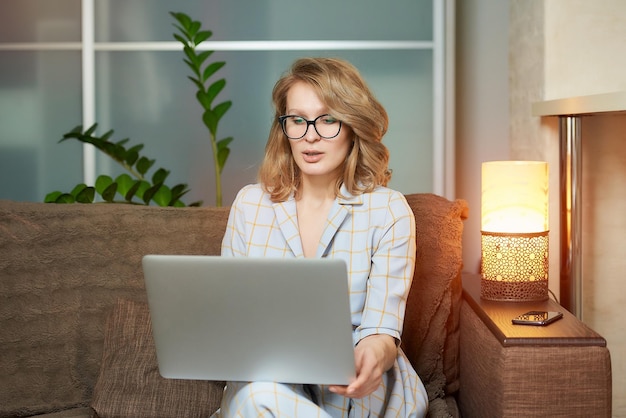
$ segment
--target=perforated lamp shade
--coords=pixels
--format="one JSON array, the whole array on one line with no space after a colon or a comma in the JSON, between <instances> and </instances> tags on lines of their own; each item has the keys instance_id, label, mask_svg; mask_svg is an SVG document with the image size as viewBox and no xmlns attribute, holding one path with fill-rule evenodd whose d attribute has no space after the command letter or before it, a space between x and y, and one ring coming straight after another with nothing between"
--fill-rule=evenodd
<instances>
[{"instance_id":1,"label":"perforated lamp shade","mask_svg":"<svg viewBox=\"0 0 626 418\"><path fill-rule=\"evenodd\" d=\"M519 301L546 300L548 296L548 167L547 162L531 161L494 161L482 163L481 234L482 266L481 297L492 300Z\"/></svg>"}]
</instances>

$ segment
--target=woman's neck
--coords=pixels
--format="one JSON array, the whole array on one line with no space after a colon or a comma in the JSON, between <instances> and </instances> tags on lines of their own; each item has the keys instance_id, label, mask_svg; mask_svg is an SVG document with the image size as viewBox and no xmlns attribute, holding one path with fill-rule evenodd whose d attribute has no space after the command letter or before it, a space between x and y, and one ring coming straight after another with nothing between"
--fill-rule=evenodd
<instances>
[{"instance_id":1,"label":"woman's neck","mask_svg":"<svg viewBox=\"0 0 626 418\"><path fill-rule=\"evenodd\" d=\"M315 201L319 202L329 200L334 200L336 196L335 186L337 182L333 179L327 178L325 179L304 177L301 183L299 193L299 200Z\"/></svg>"}]
</instances>

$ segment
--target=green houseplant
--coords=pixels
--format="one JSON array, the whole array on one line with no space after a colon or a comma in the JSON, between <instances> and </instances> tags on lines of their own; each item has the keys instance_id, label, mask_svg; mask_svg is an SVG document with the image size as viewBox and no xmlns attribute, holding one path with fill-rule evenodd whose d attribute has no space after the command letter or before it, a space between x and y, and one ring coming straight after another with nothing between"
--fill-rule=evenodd
<instances>
[{"instance_id":1,"label":"green houseplant","mask_svg":"<svg viewBox=\"0 0 626 418\"><path fill-rule=\"evenodd\" d=\"M100 137L95 135L97 123L83 132L82 126L78 126L64 135L60 142L70 139L75 139L81 142L91 144L114 160L127 172L118 176L114 179L107 175L98 175L94 186L88 186L82 183L75 186L71 192L67 193L56 191L48 194L45 198L45 203L94 203L97 194L106 202L115 203L131 203L148 205L152 202L160 206L187 206L179 199L189 191L186 184L178 184L172 187L167 186L165 182L170 172L160 167L149 178L147 174L156 161L140 154L144 146L140 144L127 148L128 138L115 142L110 141L114 131L110 130ZM188 206L199 206L202 202L195 202Z\"/></svg>"},{"instance_id":2,"label":"green houseplant","mask_svg":"<svg viewBox=\"0 0 626 418\"><path fill-rule=\"evenodd\" d=\"M78 126L64 135L60 142L71 139L91 144L121 165L128 172L113 179L107 175L99 175L94 186L88 186L82 183L77 185L69 192L54 191L46 195L45 202L52 203L93 203L99 195L104 202L130 203L147 205L154 203L160 206L185 206L181 199L189 190L186 184L178 184L172 187L166 186L165 181L170 172L162 168L157 169L150 178L146 175L155 161L139 154L145 145L139 144L129 148L125 148L128 138L115 142L110 141L114 130L110 130L100 137L95 135L97 123L84 131L82 126ZM192 71L192 76L187 76L197 87L196 97L203 109L202 121L209 131L209 139L211 144L215 174L215 190L216 206L222 206L222 188L221 175L230 151L228 146L233 139L232 137L218 139L217 130L220 120L232 105L232 101L226 101L213 105L214 101L226 84L225 79L210 80L215 73L225 65L224 61L210 62L206 61L214 51L199 51L198 46L213 35L211 31L201 30L201 22L192 20L187 14L170 12L179 24L173 24L181 34L173 34L174 38L182 43L185 56L184 61ZM194 202L189 206L199 206L203 202Z\"/></svg>"},{"instance_id":3,"label":"green houseplant","mask_svg":"<svg viewBox=\"0 0 626 418\"><path fill-rule=\"evenodd\" d=\"M206 61L214 51L207 50L199 51L198 46L212 36L212 32L207 30L201 30L201 22L192 20L187 14L170 12L179 24L174 24L180 33L173 34L174 38L182 43L185 56L184 62L188 65L192 72L192 76L187 76L197 87L196 97L203 109L202 119L209 132L209 137L212 149L215 175L216 199L216 206L222 206L222 196L221 175L227 159L230 153L229 145L233 138L229 137L218 139L217 131L220 120L232 105L232 101L224 101L217 104L213 104L216 98L226 85L226 80L222 78L211 82L212 76L226 64L222 61L210 62Z\"/></svg>"}]
</instances>

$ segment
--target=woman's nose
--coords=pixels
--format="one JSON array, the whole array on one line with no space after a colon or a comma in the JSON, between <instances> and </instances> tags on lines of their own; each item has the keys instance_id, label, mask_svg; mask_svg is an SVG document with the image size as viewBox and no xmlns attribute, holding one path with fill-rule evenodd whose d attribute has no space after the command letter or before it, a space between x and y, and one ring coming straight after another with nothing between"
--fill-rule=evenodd
<instances>
[{"instance_id":1,"label":"woman's nose","mask_svg":"<svg viewBox=\"0 0 626 418\"><path fill-rule=\"evenodd\" d=\"M315 142L321 139L315 128L314 124L310 124L307 126L307 130L305 134L304 139L308 142Z\"/></svg>"}]
</instances>

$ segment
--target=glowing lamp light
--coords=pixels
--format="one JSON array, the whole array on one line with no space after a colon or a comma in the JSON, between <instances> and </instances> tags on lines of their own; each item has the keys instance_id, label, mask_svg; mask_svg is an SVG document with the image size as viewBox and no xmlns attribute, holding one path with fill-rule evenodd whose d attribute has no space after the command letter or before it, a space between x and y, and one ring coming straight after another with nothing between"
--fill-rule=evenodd
<instances>
[{"instance_id":1,"label":"glowing lamp light","mask_svg":"<svg viewBox=\"0 0 626 418\"><path fill-rule=\"evenodd\" d=\"M510 301L533 301L548 299L548 204L548 166L547 162L531 161L493 161L482 163L481 226L482 272L481 287L481 297L489 300Z\"/></svg>"}]
</instances>

